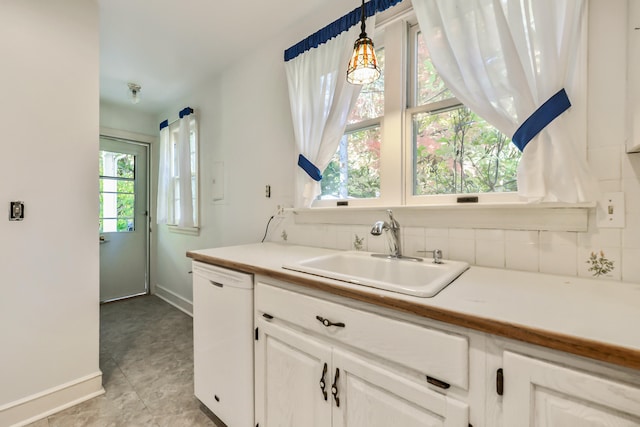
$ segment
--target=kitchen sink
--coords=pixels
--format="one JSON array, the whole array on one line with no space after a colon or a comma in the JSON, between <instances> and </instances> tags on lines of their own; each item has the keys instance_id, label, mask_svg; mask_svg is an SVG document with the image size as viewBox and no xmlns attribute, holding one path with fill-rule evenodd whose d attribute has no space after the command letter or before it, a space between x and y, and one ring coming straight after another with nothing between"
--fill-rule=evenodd
<instances>
[{"instance_id":1,"label":"kitchen sink","mask_svg":"<svg viewBox=\"0 0 640 427\"><path fill-rule=\"evenodd\" d=\"M431 297L435 295L448 285L470 267L467 262L444 260L439 264L433 263L431 259L416 260L374 256L370 253L364 252L349 251L330 255L316 257L304 260L297 263L282 266L286 269L350 283L420 297Z\"/></svg>"}]
</instances>

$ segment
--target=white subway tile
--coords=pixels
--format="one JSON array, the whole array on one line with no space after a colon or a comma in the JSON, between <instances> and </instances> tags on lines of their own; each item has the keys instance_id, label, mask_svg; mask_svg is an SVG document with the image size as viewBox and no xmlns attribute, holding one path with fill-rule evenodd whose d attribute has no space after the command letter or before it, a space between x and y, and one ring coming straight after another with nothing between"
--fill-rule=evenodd
<instances>
[{"instance_id":1,"label":"white subway tile","mask_svg":"<svg viewBox=\"0 0 640 427\"><path fill-rule=\"evenodd\" d=\"M542 243L541 239L539 264L540 266L539 271L543 273L577 276L577 246L568 244L552 245L548 243Z\"/></svg>"},{"instance_id":2,"label":"white subway tile","mask_svg":"<svg viewBox=\"0 0 640 427\"><path fill-rule=\"evenodd\" d=\"M476 259L475 264L481 266L500 268L505 268L505 255L504 240L494 240L478 239L476 242Z\"/></svg>"},{"instance_id":3,"label":"white subway tile","mask_svg":"<svg viewBox=\"0 0 640 427\"><path fill-rule=\"evenodd\" d=\"M512 239L505 240L505 256L506 268L516 270L535 272L539 271L539 245L537 241L537 233L534 232L536 238L532 240L531 236L525 236L529 238L520 240ZM529 232L521 232L525 234Z\"/></svg>"},{"instance_id":4,"label":"white subway tile","mask_svg":"<svg viewBox=\"0 0 640 427\"><path fill-rule=\"evenodd\" d=\"M640 248L636 249L622 249L622 280L626 282L640 283Z\"/></svg>"},{"instance_id":5,"label":"white subway tile","mask_svg":"<svg viewBox=\"0 0 640 427\"><path fill-rule=\"evenodd\" d=\"M475 238L475 230L473 229L451 228L453 229L449 229L449 238L452 239L463 239L474 240Z\"/></svg>"},{"instance_id":6,"label":"white subway tile","mask_svg":"<svg viewBox=\"0 0 640 427\"><path fill-rule=\"evenodd\" d=\"M464 261L468 262L470 264L475 264L475 244L474 240L470 239L449 239L449 258L453 260Z\"/></svg>"}]
</instances>

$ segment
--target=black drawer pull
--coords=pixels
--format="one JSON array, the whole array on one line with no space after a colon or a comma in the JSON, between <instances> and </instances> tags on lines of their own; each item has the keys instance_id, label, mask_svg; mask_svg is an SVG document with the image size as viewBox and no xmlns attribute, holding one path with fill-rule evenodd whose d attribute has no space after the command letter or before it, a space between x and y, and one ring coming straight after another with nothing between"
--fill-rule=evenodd
<instances>
[{"instance_id":1,"label":"black drawer pull","mask_svg":"<svg viewBox=\"0 0 640 427\"><path fill-rule=\"evenodd\" d=\"M428 383L438 387L446 390L446 389L450 388L450 385L447 383L429 376L426 377Z\"/></svg>"},{"instance_id":2,"label":"black drawer pull","mask_svg":"<svg viewBox=\"0 0 640 427\"><path fill-rule=\"evenodd\" d=\"M328 367L327 363L324 363L324 367L323 369L322 376L319 383L320 385L321 391L323 395L325 401L327 401L328 397L327 391L326 390L326 386L325 379L328 368Z\"/></svg>"},{"instance_id":3,"label":"black drawer pull","mask_svg":"<svg viewBox=\"0 0 640 427\"><path fill-rule=\"evenodd\" d=\"M322 323L325 327L335 326L336 327L340 327L344 328L345 326L345 324L341 322L336 322L338 323L331 322L331 321L320 316L316 316L316 319Z\"/></svg>"},{"instance_id":4,"label":"black drawer pull","mask_svg":"<svg viewBox=\"0 0 640 427\"><path fill-rule=\"evenodd\" d=\"M215 286L221 288L224 286L223 284L216 282L212 280L210 280L210 283Z\"/></svg>"}]
</instances>

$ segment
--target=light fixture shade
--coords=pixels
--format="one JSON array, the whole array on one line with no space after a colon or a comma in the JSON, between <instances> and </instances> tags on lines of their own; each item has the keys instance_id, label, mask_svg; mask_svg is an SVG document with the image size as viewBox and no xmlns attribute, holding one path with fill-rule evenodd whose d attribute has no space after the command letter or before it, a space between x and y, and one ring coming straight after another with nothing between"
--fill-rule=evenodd
<instances>
[{"instance_id":1,"label":"light fixture shade","mask_svg":"<svg viewBox=\"0 0 640 427\"><path fill-rule=\"evenodd\" d=\"M354 45L354 50L352 58L349 63L347 74L347 81L353 84L362 85L370 83L376 80L380 77L381 73L377 60L372 40L363 33L356 41Z\"/></svg>"},{"instance_id":2,"label":"light fixture shade","mask_svg":"<svg viewBox=\"0 0 640 427\"><path fill-rule=\"evenodd\" d=\"M138 104L140 100L140 96L141 86L137 84L133 83L128 83L129 90L130 100L132 104Z\"/></svg>"}]
</instances>

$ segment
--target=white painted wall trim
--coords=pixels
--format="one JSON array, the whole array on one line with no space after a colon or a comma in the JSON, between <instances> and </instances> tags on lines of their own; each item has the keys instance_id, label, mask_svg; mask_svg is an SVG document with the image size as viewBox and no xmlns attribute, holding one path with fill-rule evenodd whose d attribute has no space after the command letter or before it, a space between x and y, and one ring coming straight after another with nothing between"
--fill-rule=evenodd
<instances>
[{"instance_id":1,"label":"white painted wall trim","mask_svg":"<svg viewBox=\"0 0 640 427\"><path fill-rule=\"evenodd\" d=\"M102 372L95 373L10 403L0 407L0 425L5 426L17 427L26 425L98 396L104 394L105 392L102 386Z\"/></svg>"},{"instance_id":2,"label":"white painted wall trim","mask_svg":"<svg viewBox=\"0 0 640 427\"><path fill-rule=\"evenodd\" d=\"M576 205L514 204L505 204L501 205L455 205L426 206L364 207L344 207L299 209L293 210L296 224L329 224L370 225L379 220L386 220L386 209L392 209L395 217L404 226L435 228L458 228L524 230L564 231L585 232L588 228L588 215L593 204Z\"/></svg>"},{"instance_id":3,"label":"white painted wall trim","mask_svg":"<svg viewBox=\"0 0 640 427\"><path fill-rule=\"evenodd\" d=\"M185 313L193 318L193 302L188 300L174 292L156 283L154 295Z\"/></svg>"},{"instance_id":4,"label":"white painted wall trim","mask_svg":"<svg viewBox=\"0 0 640 427\"><path fill-rule=\"evenodd\" d=\"M109 128L104 127L100 127L100 135L108 137L117 138L130 141L147 143L152 144L156 143L158 138L155 136L139 133Z\"/></svg>"}]
</instances>

